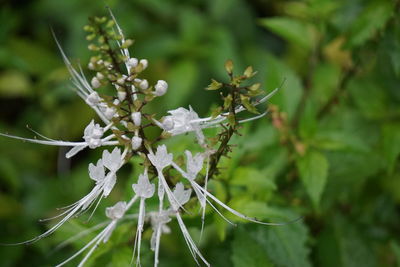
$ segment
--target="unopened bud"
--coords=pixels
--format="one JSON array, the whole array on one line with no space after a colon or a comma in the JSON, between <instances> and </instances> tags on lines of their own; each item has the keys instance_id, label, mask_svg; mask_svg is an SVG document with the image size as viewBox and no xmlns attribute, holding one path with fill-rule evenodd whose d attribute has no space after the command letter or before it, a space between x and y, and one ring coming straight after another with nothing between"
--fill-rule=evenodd
<instances>
[{"instance_id":1,"label":"unopened bud","mask_svg":"<svg viewBox=\"0 0 400 267\"><path fill-rule=\"evenodd\" d=\"M174 127L174 122L171 116L168 116L164 118L162 125L164 130L168 131L173 129Z\"/></svg>"},{"instance_id":2,"label":"unopened bud","mask_svg":"<svg viewBox=\"0 0 400 267\"><path fill-rule=\"evenodd\" d=\"M118 91L117 96L118 94L118 98L121 102L125 100L127 93L124 91Z\"/></svg>"},{"instance_id":3,"label":"unopened bud","mask_svg":"<svg viewBox=\"0 0 400 267\"><path fill-rule=\"evenodd\" d=\"M155 89L154 94L157 96L161 96L165 94L167 92L168 86L167 82L163 80L159 80L155 86Z\"/></svg>"},{"instance_id":4,"label":"unopened bud","mask_svg":"<svg viewBox=\"0 0 400 267\"><path fill-rule=\"evenodd\" d=\"M149 85L148 86L148 81L145 79L141 81L139 85L140 88L144 90L146 90L147 89Z\"/></svg>"},{"instance_id":5,"label":"unopened bud","mask_svg":"<svg viewBox=\"0 0 400 267\"><path fill-rule=\"evenodd\" d=\"M105 117L109 120L111 120L114 116L116 114L116 110L115 109L111 107L107 107L104 113Z\"/></svg>"},{"instance_id":6,"label":"unopened bud","mask_svg":"<svg viewBox=\"0 0 400 267\"><path fill-rule=\"evenodd\" d=\"M101 85L101 84L97 77L93 77L91 81L91 83L92 87L96 89L100 87Z\"/></svg>"},{"instance_id":7,"label":"unopened bud","mask_svg":"<svg viewBox=\"0 0 400 267\"><path fill-rule=\"evenodd\" d=\"M95 91L88 95L88 97L86 99L86 103L91 106L96 105L100 102L100 98L97 92L96 93Z\"/></svg>"},{"instance_id":8,"label":"unopened bud","mask_svg":"<svg viewBox=\"0 0 400 267\"><path fill-rule=\"evenodd\" d=\"M104 75L100 72L97 72L96 75L96 77L100 80L104 79Z\"/></svg>"},{"instance_id":9,"label":"unopened bud","mask_svg":"<svg viewBox=\"0 0 400 267\"><path fill-rule=\"evenodd\" d=\"M131 146L132 144L132 149L135 150L136 150L141 147L142 143L142 138L138 137L139 136L134 136L132 139Z\"/></svg>"},{"instance_id":10,"label":"unopened bud","mask_svg":"<svg viewBox=\"0 0 400 267\"><path fill-rule=\"evenodd\" d=\"M148 64L148 61L146 59L142 59L138 62L142 65L143 69L143 70L147 68Z\"/></svg>"},{"instance_id":11,"label":"unopened bud","mask_svg":"<svg viewBox=\"0 0 400 267\"><path fill-rule=\"evenodd\" d=\"M136 58L130 58L127 63L129 67L136 67L138 64L138 59Z\"/></svg>"},{"instance_id":12,"label":"unopened bud","mask_svg":"<svg viewBox=\"0 0 400 267\"><path fill-rule=\"evenodd\" d=\"M141 124L141 113L139 112L133 112L131 115L132 120L135 126L140 126Z\"/></svg>"}]
</instances>

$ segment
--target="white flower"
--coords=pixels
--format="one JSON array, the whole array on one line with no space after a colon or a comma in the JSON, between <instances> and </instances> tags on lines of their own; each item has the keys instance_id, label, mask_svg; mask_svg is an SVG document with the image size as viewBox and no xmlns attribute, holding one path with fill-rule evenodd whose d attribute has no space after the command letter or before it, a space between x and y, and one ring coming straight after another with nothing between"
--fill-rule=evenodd
<instances>
[{"instance_id":1,"label":"white flower","mask_svg":"<svg viewBox=\"0 0 400 267\"><path fill-rule=\"evenodd\" d=\"M156 154L151 153L147 155L149 156L148 157L151 162L157 169L161 170L168 166L172 163L173 156L172 154L167 152L167 149L165 145L159 145L157 148Z\"/></svg>"},{"instance_id":2,"label":"white flower","mask_svg":"<svg viewBox=\"0 0 400 267\"><path fill-rule=\"evenodd\" d=\"M179 205L180 206L182 206L189 201L192 190L190 189L185 190L183 184L179 182L180 183L177 183L173 192L175 199Z\"/></svg>"},{"instance_id":3,"label":"white flower","mask_svg":"<svg viewBox=\"0 0 400 267\"><path fill-rule=\"evenodd\" d=\"M122 156L121 151L119 148L115 147L111 153L107 150L104 150L102 155L102 159L103 165L111 171L115 173L120 167L122 164Z\"/></svg>"},{"instance_id":4,"label":"white flower","mask_svg":"<svg viewBox=\"0 0 400 267\"><path fill-rule=\"evenodd\" d=\"M137 195L142 198L149 198L153 196L155 191L155 185L150 183L146 170L144 174L140 174L138 180L137 184L132 184L132 187L136 195Z\"/></svg>"},{"instance_id":5,"label":"white flower","mask_svg":"<svg viewBox=\"0 0 400 267\"><path fill-rule=\"evenodd\" d=\"M91 84L93 88L98 88L102 85L101 84L98 78L97 77L93 77L91 81Z\"/></svg>"},{"instance_id":6,"label":"white flower","mask_svg":"<svg viewBox=\"0 0 400 267\"><path fill-rule=\"evenodd\" d=\"M176 135L196 130L196 129L200 127L198 123L193 123L192 120L195 120L199 118L196 112L194 111L190 108L190 110L180 107L180 108L173 110L168 111L168 113L172 115L170 115L165 118L164 121L168 119L169 121L169 119L173 121L173 125L172 129L167 130L166 128L165 130L173 135Z\"/></svg>"},{"instance_id":7,"label":"white flower","mask_svg":"<svg viewBox=\"0 0 400 267\"><path fill-rule=\"evenodd\" d=\"M150 246L152 251L155 251L157 246L157 232L159 228L160 230L160 234L164 234L162 233L168 234L172 231L171 230L167 225L171 220L170 216L169 218L170 213L169 211L163 210L157 213L152 213L150 218L153 231L151 238Z\"/></svg>"},{"instance_id":8,"label":"white flower","mask_svg":"<svg viewBox=\"0 0 400 267\"><path fill-rule=\"evenodd\" d=\"M86 128L85 128L83 137L85 141L91 149L98 147L102 145L101 138L103 135L104 131L102 127L101 128L99 124L95 124L94 121L93 119Z\"/></svg>"},{"instance_id":9,"label":"white flower","mask_svg":"<svg viewBox=\"0 0 400 267\"><path fill-rule=\"evenodd\" d=\"M167 82L163 80L158 80L156 86L155 84L155 89L154 94L157 96L161 96L165 94L167 92L168 86Z\"/></svg>"},{"instance_id":10,"label":"white flower","mask_svg":"<svg viewBox=\"0 0 400 267\"><path fill-rule=\"evenodd\" d=\"M122 218L126 210L126 202L121 201L117 203L114 206L106 208L106 216L111 219L114 220Z\"/></svg>"},{"instance_id":11,"label":"white flower","mask_svg":"<svg viewBox=\"0 0 400 267\"><path fill-rule=\"evenodd\" d=\"M133 112L131 115L132 120L135 126L140 126L141 124L141 113L139 112Z\"/></svg>"},{"instance_id":12,"label":"white flower","mask_svg":"<svg viewBox=\"0 0 400 267\"><path fill-rule=\"evenodd\" d=\"M116 183L116 176L114 172L110 172L112 173L108 173L108 174L104 180L103 191L103 196L106 197L109 195Z\"/></svg>"},{"instance_id":13,"label":"white flower","mask_svg":"<svg viewBox=\"0 0 400 267\"><path fill-rule=\"evenodd\" d=\"M133 136L131 142L133 151L134 150L136 150L141 147L142 143L142 138L141 138L138 136Z\"/></svg>"},{"instance_id":14,"label":"white flower","mask_svg":"<svg viewBox=\"0 0 400 267\"><path fill-rule=\"evenodd\" d=\"M200 153L198 153L193 157L191 152L187 150L185 152L187 159L187 165L186 163L187 168L186 170L188 177L186 178L191 179L195 179L197 175L201 170L203 167L204 155Z\"/></svg>"},{"instance_id":15,"label":"white flower","mask_svg":"<svg viewBox=\"0 0 400 267\"><path fill-rule=\"evenodd\" d=\"M128 94L124 91L118 91L117 96L118 94L118 98L121 102L124 101L127 95Z\"/></svg>"},{"instance_id":16,"label":"white flower","mask_svg":"<svg viewBox=\"0 0 400 267\"><path fill-rule=\"evenodd\" d=\"M144 79L139 83L139 87L144 90L146 90L149 86L148 81L145 79Z\"/></svg>"},{"instance_id":17,"label":"white flower","mask_svg":"<svg viewBox=\"0 0 400 267\"><path fill-rule=\"evenodd\" d=\"M144 59L142 59L138 62L142 65L143 69L143 70L147 68L148 66L148 60Z\"/></svg>"},{"instance_id":18,"label":"white flower","mask_svg":"<svg viewBox=\"0 0 400 267\"><path fill-rule=\"evenodd\" d=\"M91 106L96 106L94 105L100 104L98 103L102 100L101 99L97 92L93 91L92 93L88 95L86 99L86 103Z\"/></svg>"},{"instance_id":19,"label":"white flower","mask_svg":"<svg viewBox=\"0 0 400 267\"><path fill-rule=\"evenodd\" d=\"M105 176L105 171L102 159L99 159L96 165L95 165L92 163L89 164L89 174L90 178L94 180L97 183L104 180Z\"/></svg>"},{"instance_id":20,"label":"white flower","mask_svg":"<svg viewBox=\"0 0 400 267\"><path fill-rule=\"evenodd\" d=\"M139 61L138 60L137 58L130 58L127 62L127 63L130 68L135 67L137 66Z\"/></svg>"}]
</instances>

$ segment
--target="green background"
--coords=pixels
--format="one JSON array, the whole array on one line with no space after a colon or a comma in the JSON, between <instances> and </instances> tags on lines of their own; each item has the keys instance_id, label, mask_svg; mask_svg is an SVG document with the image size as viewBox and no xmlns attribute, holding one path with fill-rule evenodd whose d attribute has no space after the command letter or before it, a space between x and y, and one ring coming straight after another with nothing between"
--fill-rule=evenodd
<instances>
[{"instance_id":1,"label":"green background","mask_svg":"<svg viewBox=\"0 0 400 267\"><path fill-rule=\"evenodd\" d=\"M226 59L233 59L236 74L251 64L258 72L255 81L262 82L264 90L271 91L285 81L283 87L271 101L282 112L245 125L240 132L244 135L231 141L239 146L222 165L225 171L211 183L211 188L216 196L243 213L265 220L286 221L303 216L297 223L279 227L263 226L242 222L235 228L227 224L212 212L207 212L205 234L199 247L213 266L400 266L400 162L400 32L399 1L379 0L330 1L326 0L291 1L241 0L199 0L181 1L151 0L107 1L125 33L136 41L130 54L150 61L146 74L151 84L162 78L169 82L169 93L150 108L161 115L170 109L191 105L203 117L219 99L216 93L204 90L211 78L227 81L223 65ZM26 125L51 138L75 141L81 140L84 128L94 115L70 88L69 76L51 33L51 27L71 60L86 65L90 55L82 28L89 16L106 14L105 2L82 0L3 1L0 11L0 131L27 137L35 136ZM87 173L87 164L97 160L102 150L86 150L69 161L64 158L66 149L30 144L0 137L0 242L16 242L29 239L45 231L47 225L37 220L57 215L56 209L74 202L89 192L92 185ZM105 219L104 208L132 195L130 185L141 170L132 166L125 167L119 176L118 186L102 204L91 221L87 223L88 214L65 225L55 234L29 246L0 246L0 266L52 266L71 255L94 236L86 237L60 250L53 250L56 245L75 233ZM109 242L99 248L87 264L93 266L129 266L135 229L132 221L118 228ZM196 266L174 221L171 234L163 236L159 266ZM172 139L168 146L177 153L193 145L193 137ZM194 239L198 240L201 218L196 214L184 216ZM152 266L153 253L148 249L150 229L144 232L143 266Z\"/></svg>"}]
</instances>

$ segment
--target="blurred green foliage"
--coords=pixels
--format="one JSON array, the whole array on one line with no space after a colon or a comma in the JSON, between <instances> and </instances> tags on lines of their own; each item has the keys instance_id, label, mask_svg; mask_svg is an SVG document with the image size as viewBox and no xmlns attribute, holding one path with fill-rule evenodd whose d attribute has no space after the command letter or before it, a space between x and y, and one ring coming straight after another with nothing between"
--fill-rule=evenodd
<instances>
[{"instance_id":1,"label":"blurred green foliage","mask_svg":"<svg viewBox=\"0 0 400 267\"><path fill-rule=\"evenodd\" d=\"M107 1L127 35L137 40L132 51L136 57L149 59L150 67L147 72L150 82L165 78L170 84L170 91L151 108L162 115L168 109L190 105L203 116L218 99L212 92L203 90L212 78L223 81L226 77L223 66L226 59L232 59L239 70L251 64L258 72L255 81L262 82L266 92L276 88L285 80L283 87L272 100L273 105L269 118L245 125L241 130L243 136L232 141L239 146L223 164L226 170L210 184L211 191L232 207L257 218L283 222L304 215L302 220L286 226L268 227L245 223L233 228L212 212L207 213L205 234L200 245L207 259L215 266L251 267L270 266L400 266L400 89L400 2L387 0L309 0L297 1L231 0L183 1L147 0L125 1ZM90 56L82 29L88 16L106 14L103 1L42 1L11 1L1 4L0 17L0 131L28 137L35 135L25 128L25 124L46 135L57 139L80 140L84 128L94 115L69 87L68 75L51 34L51 26L69 56L85 64ZM0 242L15 242L28 239L44 231L46 224L38 222L39 218L51 217L57 213L56 208L72 203L85 194L90 187L86 166L100 155L100 151L85 151L69 162L63 157L64 149L36 145L0 138ZM118 187L101 206L91 222L85 224L86 215L65 225L54 235L29 246L0 247L0 266L50 266L66 258L92 237L85 237L60 250L52 250L56 245L72 235L104 219L103 209L130 194L130 185L141 170L132 167L123 169ZM88 266L127 266L131 258L134 221L120 227L108 244L99 247ZM173 234L163 236L160 266L195 266L177 226L172 224ZM170 144L177 152L193 145L191 136L171 140ZM186 218L194 237L198 241L200 222L196 213ZM144 244L143 266L152 266L152 253ZM144 231L145 244L149 242L150 231Z\"/></svg>"}]
</instances>

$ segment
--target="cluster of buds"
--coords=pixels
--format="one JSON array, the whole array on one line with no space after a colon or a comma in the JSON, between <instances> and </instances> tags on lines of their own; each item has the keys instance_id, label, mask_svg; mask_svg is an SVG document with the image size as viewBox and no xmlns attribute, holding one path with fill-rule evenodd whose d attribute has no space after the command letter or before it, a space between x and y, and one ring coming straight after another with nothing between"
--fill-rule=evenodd
<instances>
[{"instance_id":1,"label":"cluster of buds","mask_svg":"<svg viewBox=\"0 0 400 267\"><path fill-rule=\"evenodd\" d=\"M194 260L199 264L198 258L209 267L209 263L203 256L188 231L181 215L185 210L184 205L192 198L197 199L202 212L202 229L203 231L205 210L208 204L229 223L233 224L218 211L212 201L231 213L245 220L266 225L283 225L279 223L261 222L229 207L207 190L207 181L217 174L219 159L230 151L229 141L233 134L237 133L239 124L263 117L267 112L259 113L256 106L267 101L278 89L265 96L259 84L241 85L256 74L250 66L242 74L234 76L232 61L227 61L225 67L229 77L229 82L225 83L213 80L207 90L220 90L223 104L214 111L210 117L201 118L191 107L187 109L182 107L167 111L167 116L146 113L146 105L156 97L160 97L167 93L168 85L165 80L158 80L153 88L142 76L144 70L148 68L148 60L131 57L128 48L133 44L132 40L125 38L121 29L110 11L111 19L104 17L91 19L89 24L83 29L88 33L89 49L97 54L90 59L88 67L94 73L89 83L83 72L74 68L56 40L66 65L71 75L77 93L98 115L102 123L95 123L93 119L85 129L82 142L71 142L49 139L30 139L4 134L0 135L41 144L72 147L65 157L71 157L87 147L93 149L105 146L114 146L111 152L103 149L102 158L88 166L88 175L94 182L93 189L84 197L66 208L60 216L61 220L43 234L30 240L16 244L31 243L49 235L70 219L92 208L95 202L107 197L118 182L117 171L133 157L138 157L142 160L143 172L137 177L132 177L132 198L127 201L121 201L106 209L105 213L108 220L102 224L103 228L96 237L75 254L57 266L62 266L84 252L88 251L78 266L83 265L101 242L107 242L117 226L127 220L137 219L136 235L133 250L137 265L140 265L140 249L143 229L149 224L153 230L151 241L151 248L154 252L154 266L158 266L161 235L171 232L168 224L172 219L176 219ZM188 150L182 152L186 157L186 162L175 161L175 157L161 141L168 138L192 132L202 152L194 154ZM161 129L161 135L151 140L143 130L148 127L155 127ZM203 130L219 126L221 130L217 138L207 138ZM154 197L158 199L159 206L157 210L146 211L146 201ZM127 211L139 201L138 214L125 215ZM257 115L249 118L239 118L238 114L246 110ZM175 176L166 175L166 168L176 169ZM111 87L114 93L108 96L104 87Z\"/></svg>"}]
</instances>

